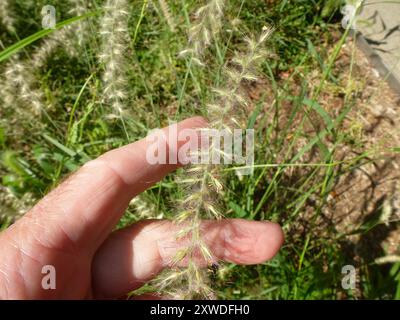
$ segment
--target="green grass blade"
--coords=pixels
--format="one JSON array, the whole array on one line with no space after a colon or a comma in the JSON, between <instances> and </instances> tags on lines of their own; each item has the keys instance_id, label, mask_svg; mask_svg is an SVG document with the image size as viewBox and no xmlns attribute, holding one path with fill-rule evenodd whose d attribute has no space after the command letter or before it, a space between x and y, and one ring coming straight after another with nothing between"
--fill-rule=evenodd
<instances>
[{"instance_id":1,"label":"green grass blade","mask_svg":"<svg viewBox=\"0 0 400 320\"><path fill-rule=\"evenodd\" d=\"M46 29L39 31L34 34L23 39L7 48L0 52L0 62L5 60L26 46L55 31L74 22L96 15L100 11L94 11L83 15L74 17L63 21L57 24L54 29Z\"/></svg>"},{"instance_id":2,"label":"green grass blade","mask_svg":"<svg viewBox=\"0 0 400 320\"><path fill-rule=\"evenodd\" d=\"M47 135L48 134L43 134L43 137L48 141L54 145L62 151L71 157L74 157L77 153L69 148L65 146L53 138Z\"/></svg>"},{"instance_id":3,"label":"green grass blade","mask_svg":"<svg viewBox=\"0 0 400 320\"><path fill-rule=\"evenodd\" d=\"M303 102L304 104L310 107L318 113L323 119L325 123L328 127L334 127L333 122L331 118L328 113L324 110L320 104L313 100L312 100L305 98L304 97Z\"/></svg>"}]
</instances>

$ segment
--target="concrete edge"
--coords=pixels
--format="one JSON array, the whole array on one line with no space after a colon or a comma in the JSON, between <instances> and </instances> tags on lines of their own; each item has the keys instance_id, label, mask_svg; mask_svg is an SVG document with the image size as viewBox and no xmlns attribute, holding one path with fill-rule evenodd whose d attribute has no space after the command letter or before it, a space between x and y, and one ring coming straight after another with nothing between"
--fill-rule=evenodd
<instances>
[{"instance_id":1,"label":"concrete edge","mask_svg":"<svg viewBox=\"0 0 400 320\"><path fill-rule=\"evenodd\" d=\"M351 29L349 35L355 39L357 45L364 53L373 66L378 72L380 75L389 85L395 92L395 93L400 95L400 80L395 77L388 66L384 62L381 58L368 43L364 37L361 32L352 30ZM354 36L355 33L355 37Z\"/></svg>"}]
</instances>

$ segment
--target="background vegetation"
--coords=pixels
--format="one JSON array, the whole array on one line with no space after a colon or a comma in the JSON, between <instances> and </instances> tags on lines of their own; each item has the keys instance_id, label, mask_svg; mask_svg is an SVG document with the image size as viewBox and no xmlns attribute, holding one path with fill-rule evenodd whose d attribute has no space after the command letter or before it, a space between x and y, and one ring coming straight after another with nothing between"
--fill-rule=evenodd
<instances>
[{"instance_id":1,"label":"background vegetation","mask_svg":"<svg viewBox=\"0 0 400 320\"><path fill-rule=\"evenodd\" d=\"M355 49L352 43L347 45L348 61L341 59L344 46L350 36L340 26L342 2L329 0L228 1L221 38L206 53L206 67L199 67L177 54L187 47L187 31L193 21L198 1L168 1L168 12L160 5L161 1L132 1L129 5L126 46L123 59L125 74L123 112L119 112L104 96L104 71L107 67L99 55L103 50L101 10L98 15L70 25L82 28L63 39L62 29L24 48L1 63L0 100L0 218L1 229L6 228L67 175L89 160L111 149L144 137L150 129L167 125L169 120L180 120L192 115L206 115L205 105L212 93L209 88L217 86L221 80L221 68L232 57L233 51L242 49L244 36L260 30L266 25L272 25L275 30L267 44L269 56L262 64L262 75L258 81L248 84L248 94L251 100L248 110L248 127L256 130L256 167L254 175L240 179L227 166L225 173L228 181L223 201L226 217L277 221L283 226L286 236L285 246L272 261L256 266L223 265L210 272L219 297L230 299L321 299L400 298L400 263L376 264L376 255L364 254L356 244L383 226L398 230L398 221L387 215L384 202L366 219L347 222L345 228L328 214L331 203L336 201L336 189L342 178L375 161L395 157L399 148L383 139L371 145L353 115L360 108L359 99L365 85L355 73ZM149 217L172 218L175 212L173 202L181 196L173 173L152 188L130 206L118 227L123 227L140 219ZM3 49L41 29L41 9L48 1L9 0L8 9L14 28L0 23L0 45ZM80 10L79 1L54 1L58 22L74 16ZM343 265L355 265L358 275L356 289L344 290L341 285ZM100 10L104 5L101 0L85 1L88 11ZM379 246L383 238L373 236L370 240Z\"/></svg>"}]
</instances>

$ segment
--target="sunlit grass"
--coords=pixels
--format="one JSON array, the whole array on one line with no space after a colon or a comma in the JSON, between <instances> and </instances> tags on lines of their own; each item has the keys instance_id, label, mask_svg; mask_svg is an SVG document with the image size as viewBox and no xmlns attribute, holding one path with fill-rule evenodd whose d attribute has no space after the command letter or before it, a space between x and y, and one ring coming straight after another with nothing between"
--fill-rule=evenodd
<instances>
[{"instance_id":1,"label":"sunlit grass","mask_svg":"<svg viewBox=\"0 0 400 320\"><path fill-rule=\"evenodd\" d=\"M13 109L2 102L0 109L0 141L2 186L0 190L1 228L6 227L32 205L32 200L38 199L59 183L64 176L106 151L144 137L150 129L167 125L169 120L180 120L192 115L206 115L206 104L212 96L211 87L220 86L222 79L221 71L234 52L243 49L243 38L266 25L273 25L275 30L268 42L269 56L263 61L261 80L248 88L251 98L248 114L247 127L255 130L256 155L253 175L238 179L235 174L236 166L222 168L227 183L223 201L224 217L278 221L283 227L287 236L284 247L272 261L255 266L222 265L213 275L219 297L233 299L315 299L400 297L398 264L391 269L380 267L365 259L358 262L361 282L356 291L341 289L341 267L354 263L343 244L349 235L323 224L323 210L340 177L380 158L397 151L393 149L365 148L345 125L344 121L357 106L355 97L358 91L351 86L353 56L349 67L340 72L349 76L343 84L343 77L335 71L335 63L349 34L340 28L340 1L229 1L223 33L204 55L205 67L197 66L193 58L181 59L178 53L187 47L187 31L192 23L191 13L198 7L198 1L183 1L168 2L170 15L165 17L164 1L134 1L130 7L127 30L130 39L125 52L126 76L123 117L104 98L104 65L97 60L101 47L99 17L88 14L89 31L76 56L70 56L62 42L37 73L37 87L42 91L46 105L39 117L28 118L32 111L16 95ZM40 9L44 1L36 1L35 11L21 0L14 4L15 33L8 32L0 23L0 38L5 50L0 53L0 71L4 71L11 57L28 64L36 49L43 45L49 32L40 29ZM176 212L174 205L183 196L173 173L145 193L139 205L133 202L117 227L123 227L144 217L172 218ZM78 19L68 16L71 2L61 1L54 5L65 20L59 24L59 28ZM324 108L323 93L340 96L343 102L339 111ZM358 155L343 158L339 151L349 144ZM100 12L104 3L98 0L91 2L90 12ZM29 35L25 29L23 20L32 13ZM354 225L354 233L366 232L362 225ZM140 214L146 203L153 213Z\"/></svg>"}]
</instances>

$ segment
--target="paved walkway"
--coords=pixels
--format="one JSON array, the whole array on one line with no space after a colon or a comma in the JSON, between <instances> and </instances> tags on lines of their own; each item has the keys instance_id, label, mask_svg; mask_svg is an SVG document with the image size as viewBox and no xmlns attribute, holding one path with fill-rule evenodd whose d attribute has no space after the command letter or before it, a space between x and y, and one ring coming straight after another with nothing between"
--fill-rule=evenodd
<instances>
[{"instance_id":1,"label":"paved walkway","mask_svg":"<svg viewBox=\"0 0 400 320\"><path fill-rule=\"evenodd\" d=\"M400 0L391 1L385 0L366 0L357 19L357 29L362 35L359 40L361 46L370 57L373 63L382 76L386 77L390 85L400 94Z\"/></svg>"}]
</instances>

